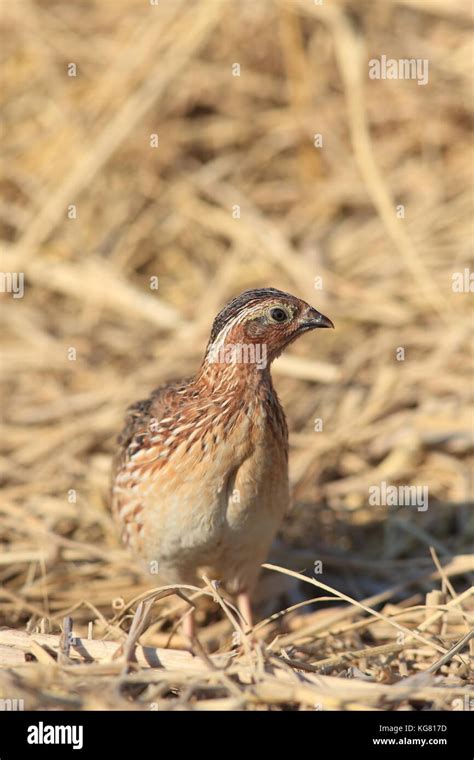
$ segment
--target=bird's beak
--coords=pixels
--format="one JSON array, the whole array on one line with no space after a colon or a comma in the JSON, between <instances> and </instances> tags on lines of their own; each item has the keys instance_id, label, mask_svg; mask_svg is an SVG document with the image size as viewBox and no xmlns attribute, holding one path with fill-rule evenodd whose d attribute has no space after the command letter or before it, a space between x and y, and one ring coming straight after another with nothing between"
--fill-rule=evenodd
<instances>
[{"instance_id":1,"label":"bird's beak","mask_svg":"<svg viewBox=\"0 0 474 760\"><path fill-rule=\"evenodd\" d=\"M320 328L334 328L333 322L326 316L319 312L311 306L302 317L300 325L300 329L305 330Z\"/></svg>"}]
</instances>

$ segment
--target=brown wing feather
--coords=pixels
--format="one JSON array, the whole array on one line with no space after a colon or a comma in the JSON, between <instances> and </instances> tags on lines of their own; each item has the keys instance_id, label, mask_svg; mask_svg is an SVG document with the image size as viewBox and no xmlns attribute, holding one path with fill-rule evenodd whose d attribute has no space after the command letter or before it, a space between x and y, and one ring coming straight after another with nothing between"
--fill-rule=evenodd
<instances>
[{"instance_id":1,"label":"brown wing feather","mask_svg":"<svg viewBox=\"0 0 474 760\"><path fill-rule=\"evenodd\" d=\"M124 427L118 437L118 448L113 461L110 504L111 509L122 528L122 540L128 544L132 534L140 534L140 521L134 527L133 523L136 519L141 508L141 500L138 494L124 498L123 492L117 491L116 487L119 475L124 476L130 487L134 486L134 479L129 467L132 456L139 450L147 450L151 445L151 438L153 434L151 423L159 425L160 421L175 413L176 406L180 398L178 394L187 386L187 381L177 381L155 388L148 398L132 404L127 410ZM128 501L135 507L132 512L125 514L121 511Z\"/></svg>"},{"instance_id":2,"label":"brown wing feather","mask_svg":"<svg viewBox=\"0 0 474 760\"><path fill-rule=\"evenodd\" d=\"M136 402L127 408L125 420L125 425L117 439L119 446L114 458L112 470L114 479L116 474L135 451L145 445L150 434L150 424L152 420L157 422L173 413L176 400L176 393L187 385L187 381L175 381L161 386L153 390L148 398Z\"/></svg>"}]
</instances>

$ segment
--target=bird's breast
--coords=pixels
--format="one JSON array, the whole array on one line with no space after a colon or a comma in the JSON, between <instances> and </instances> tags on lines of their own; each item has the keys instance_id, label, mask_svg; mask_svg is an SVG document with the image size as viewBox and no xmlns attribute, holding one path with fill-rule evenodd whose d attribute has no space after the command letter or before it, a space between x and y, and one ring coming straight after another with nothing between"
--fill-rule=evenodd
<instances>
[{"instance_id":1,"label":"bird's breast","mask_svg":"<svg viewBox=\"0 0 474 760\"><path fill-rule=\"evenodd\" d=\"M288 504L287 446L286 427L268 417L274 412L261 402L254 400L215 418L214 423L202 432L202 436L189 447L183 442L159 473L146 493L146 519L145 532L151 545L160 547L160 552L164 555L203 553L245 542L248 535L253 535L257 542L280 521Z\"/></svg>"}]
</instances>

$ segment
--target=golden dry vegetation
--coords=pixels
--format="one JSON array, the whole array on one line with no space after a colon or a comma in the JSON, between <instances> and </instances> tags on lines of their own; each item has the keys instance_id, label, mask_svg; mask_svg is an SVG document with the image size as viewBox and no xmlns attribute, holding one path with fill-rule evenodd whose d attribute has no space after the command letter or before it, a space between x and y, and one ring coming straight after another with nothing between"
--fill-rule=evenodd
<instances>
[{"instance_id":1,"label":"golden dry vegetation","mask_svg":"<svg viewBox=\"0 0 474 760\"><path fill-rule=\"evenodd\" d=\"M470 293L453 290L453 274L469 275L472 209L470 4L462 0L382 0L375 3L206 0L149 3L144 0L15 0L2 4L2 86L0 96L5 131L0 213L3 272L24 273L24 297L2 293L2 501L0 512L0 697L24 699L26 709L464 709L472 697L469 658L473 615L472 386ZM273 377L289 419L294 504L259 586L257 638L234 646L239 625L218 589L206 584L196 594L202 653L184 652L177 624L187 607L177 595L154 591L119 545L107 507L110 460L126 406L164 381L194 372L200 362L213 316L226 301L246 287L276 286L306 299L334 319L335 332L306 336L275 364ZM430 81L368 79L368 60L381 57L428 59ZM384 483L428 488L429 509L370 505L369 488Z\"/></svg>"}]
</instances>

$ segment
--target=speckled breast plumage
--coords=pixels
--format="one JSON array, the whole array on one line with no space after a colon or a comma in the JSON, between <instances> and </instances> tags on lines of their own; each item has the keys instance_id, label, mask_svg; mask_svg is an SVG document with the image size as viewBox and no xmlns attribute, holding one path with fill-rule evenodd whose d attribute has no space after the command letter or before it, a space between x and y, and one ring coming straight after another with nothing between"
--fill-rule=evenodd
<instances>
[{"instance_id":1,"label":"speckled breast plumage","mask_svg":"<svg viewBox=\"0 0 474 760\"><path fill-rule=\"evenodd\" d=\"M122 540L131 547L148 570L167 583L197 583L201 572L222 582L232 594L252 587L289 502L287 462L287 429L284 415L268 374L265 382L251 385L246 374L230 371L219 376L220 387L210 387L213 379L200 376L199 380L158 388L148 400L132 406L120 441L121 448L116 467L112 503L122 534Z\"/></svg>"}]
</instances>

